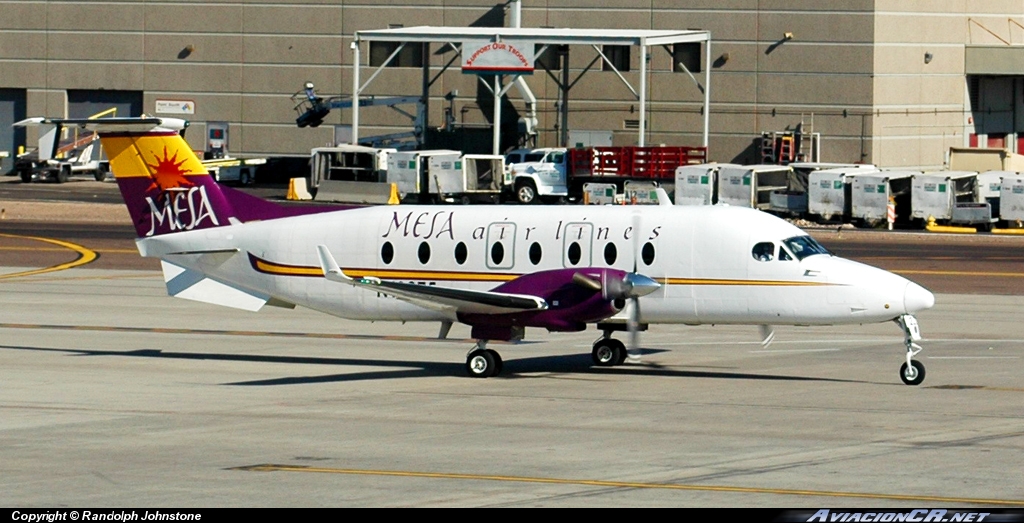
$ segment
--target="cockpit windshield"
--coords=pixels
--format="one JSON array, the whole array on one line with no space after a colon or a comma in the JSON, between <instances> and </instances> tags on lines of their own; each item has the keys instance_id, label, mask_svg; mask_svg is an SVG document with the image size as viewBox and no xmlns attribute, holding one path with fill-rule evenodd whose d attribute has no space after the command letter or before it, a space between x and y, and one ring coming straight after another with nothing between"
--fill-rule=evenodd
<instances>
[{"instance_id":1,"label":"cockpit windshield","mask_svg":"<svg viewBox=\"0 0 1024 523\"><path fill-rule=\"evenodd\" d=\"M821 254L831 255L832 253L810 236L805 235L803 236L798 236L783 240L786 247L800 260L812 255Z\"/></svg>"}]
</instances>

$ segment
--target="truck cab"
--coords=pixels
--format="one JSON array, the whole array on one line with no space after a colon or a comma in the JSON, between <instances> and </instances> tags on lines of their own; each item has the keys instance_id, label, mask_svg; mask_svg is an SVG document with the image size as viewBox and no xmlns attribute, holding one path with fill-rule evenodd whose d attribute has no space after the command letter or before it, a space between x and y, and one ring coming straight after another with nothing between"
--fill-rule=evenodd
<instances>
[{"instance_id":1,"label":"truck cab","mask_svg":"<svg viewBox=\"0 0 1024 523\"><path fill-rule=\"evenodd\" d=\"M515 200L522 204L538 203L541 199L564 200L568 197L566 154L566 148L539 148L537 149L516 149L506 154L505 158L508 186L512 189Z\"/></svg>"}]
</instances>

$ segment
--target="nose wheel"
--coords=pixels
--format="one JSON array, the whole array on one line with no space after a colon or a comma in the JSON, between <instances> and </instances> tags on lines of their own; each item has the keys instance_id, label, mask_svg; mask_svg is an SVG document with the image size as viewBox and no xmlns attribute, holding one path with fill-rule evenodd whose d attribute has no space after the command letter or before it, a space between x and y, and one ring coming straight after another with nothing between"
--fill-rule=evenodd
<instances>
[{"instance_id":1,"label":"nose wheel","mask_svg":"<svg viewBox=\"0 0 1024 523\"><path fill-rule=\"evenodd\" d=\"M908 363L904 363L901 367L900 372L900 377L904 384L914 386L918 385L923 382L925 375L925 368L923 364L916 360L912 360Z\"/></svg>"},{"instance_id":2,"label":"nose wheel","mask_svg":"<svg viewBox=\"0 0 1024 523\"><path fill-rule=\"evenodd\" d=\"M914 342L921 340L920 330L916 318L911 315L904 315L894 320L904 332L905 336L906 356L906 362L900 367L900 378L905 385L916 386L923 382L925 375L925 367L921 362L911 359L924 349Z\"/></svg>"}]
</instances>

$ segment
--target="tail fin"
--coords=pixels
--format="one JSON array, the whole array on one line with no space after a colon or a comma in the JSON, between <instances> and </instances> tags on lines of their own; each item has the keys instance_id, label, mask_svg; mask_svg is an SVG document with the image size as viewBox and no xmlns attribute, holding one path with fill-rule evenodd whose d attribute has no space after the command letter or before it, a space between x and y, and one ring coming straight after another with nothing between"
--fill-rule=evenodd
<instances>
[{"instance_id":1,"label":"tail fin","mask_svg":"<svg viewBox=\"0 0 1024 523\"><path fill-rule=\"evenodd\" d=\"M99 127L100 139L110 163L110 167L125 201L139 237L145 237L181 231L222 226L242 221L230 201L174 126L169 126L162 120L160 125L142 130L120 131Z\"/></svg>"},{"instance_id":2,"label":"tail fin","mask_svg":"<svg viewBox=\"0 0 1024 523\"><path fill-rule=\"evenodd\" d=\"M181 119L140 117L136 118L67 119L32 118L18 122L15 126L37 125L76 126L98 132L100 140L139 237L146 237L188 230L224 226L242 222L318 212L324 209L288 209L230 188L219 186L181 135L188 123Z\"/></svg>"}]
</instances>

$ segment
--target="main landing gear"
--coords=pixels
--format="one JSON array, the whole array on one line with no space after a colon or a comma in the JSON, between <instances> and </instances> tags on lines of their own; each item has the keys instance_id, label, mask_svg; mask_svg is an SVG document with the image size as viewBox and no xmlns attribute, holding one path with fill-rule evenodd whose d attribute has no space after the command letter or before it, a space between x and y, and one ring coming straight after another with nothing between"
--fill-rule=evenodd
<instances>
[{"instance_id":1,"label":"main landing gear","mask_svg":"<svg viewBox=\"0 0 1024 523\"><path fill-rule=\"evenodd\" d=\"M467 355L466 369L469 376L481 378L496 376L501 372L503 364L501 357L496 351L490 349L486 349L486 341L481 339Z\"/></svg>"},{"instance_id":2,"label":"main landing gear","mask_svg":"<svg viewBox=\"0 0 1024 523\"><path fill-rule=\"evenodd\" d=\"M623 364L628 355L625 345L620 341L605 335L594 342L592 354L592 358L595 365L600 366L617 366Z\"/></svg>"},{"instance_id":3,"label":"main landing gear","mask_svg":"<svg viewBox=\"0 0 1024 523\"><path fill-rule=\"evenodd\" d=\"M904 332L905 336L906 356L906 362L900 367L900 379L907 385L916 386L923 382L925 375L925 367L921 362L911 359L923 350L922 347L913 342L921 340L920 330L916 318L911 315L904 315L894 320Z\"/></svg>"}]
</instances>

